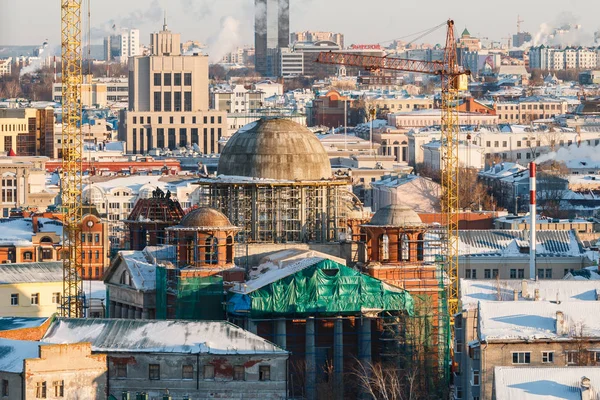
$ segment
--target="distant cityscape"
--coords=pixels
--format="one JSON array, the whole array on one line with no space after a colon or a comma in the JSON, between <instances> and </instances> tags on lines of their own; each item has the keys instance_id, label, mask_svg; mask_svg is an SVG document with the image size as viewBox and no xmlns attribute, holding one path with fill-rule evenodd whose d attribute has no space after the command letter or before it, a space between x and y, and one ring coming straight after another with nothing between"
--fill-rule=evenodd
<instances>
[{"instance_id":1,"label":"distant cityscape","mask_svg":"<svg viewBox=\"0 0 600 400\"><path fill-rule=\"evenodd\" d=\"M600 398L600 114L600 34L573 21L531 29L530 15L515 15L508 37L489 38L469 30L469 21L449 20L412 34L399 30L397 40L349 43L349 32L290 29L297 16L289 0L254 0L253 37L239 37L239 21L223 17L218 38L183 37L177 18L171 17L155 2L135 19L122 18L84 30L87 12L62 13L62 47L45 39L35 46L0 45L0 391L2 399L340 399L485 400L553 399L594 400ZM157 25L148 38L140 32L147 15ZM61 0L63 10L83 7L81 1ZM365 19L357 31L377 22ZM445 32L445 43L431 38Z\"/></svg>"}]
</instances>

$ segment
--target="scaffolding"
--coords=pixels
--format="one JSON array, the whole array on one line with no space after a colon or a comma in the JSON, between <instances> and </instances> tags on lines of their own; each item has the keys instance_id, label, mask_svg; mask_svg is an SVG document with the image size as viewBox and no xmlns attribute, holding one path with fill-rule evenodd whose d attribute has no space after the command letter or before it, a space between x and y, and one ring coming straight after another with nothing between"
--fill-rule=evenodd
<instances>
[{"instance_id":1,"label":"scaffolding","mask_svg":"<svg viewBox=\"0 0 600 400\"><path fill-rule=\"evenodd\" d=\"M347 232L347 212L353 208L352 200L347 194L349 182L344 180L299 182L291 181L278 181L264 182L241 179L238 181L217 179L200 179L200 206L214 208L227 216L232 224L242 229L236 236L237 243L323 243L341 241Z\"/></svg>"}]
</instances>

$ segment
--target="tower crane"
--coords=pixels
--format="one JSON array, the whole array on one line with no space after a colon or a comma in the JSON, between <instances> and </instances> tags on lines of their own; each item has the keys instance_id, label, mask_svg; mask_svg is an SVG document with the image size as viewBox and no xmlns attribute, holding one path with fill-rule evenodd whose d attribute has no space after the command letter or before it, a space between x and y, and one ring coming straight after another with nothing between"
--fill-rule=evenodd
<instances>
[{"instance_id":1,"label":"tower crane","mask_svg":"<svg viewBox=\"0 0 600 400\"><path fill-rule=\"evenodd\" d=\"M374 56L368 56L339 52L320 52L316 61L322 63L360 67L373 72L377 72L381 70L389 70L421 73L441 76L441 109L442 113L441 122L442 133L441 148L442 166L441 181L444 192L442 200L442 208L446 232L444 243L446 248L445 271L450 281L447 287L448 305L450 316L458 312L458 228L459 206L459 163L458 146L459 142L458 99L459 90L465 90L467 85L467 77L471 72L459 67L457 61L456 39L454 33L454 20L447 20L447 27L446 44L443 61L426 61Z\"/></svg>"},{"instance_id":2,"label":"tower crane","mask_svg":"<svg viewBox=\"0 0 600 400\"><path fill-rule=\"evenodd\" d=\"M63 293L61 301L61 316L66 317L77 318L82 316L83 311L81 297L83 292L81 276L81 233L82 211L81 201L82 187L82 163L83 141L81 129L81 112L82 59L81 38L82 34L81 23L81 6L82 0L61 0L61 51L62 73L62 161L61 184L61 198L63 214L63 247L69 254L63 253Z\"/></svg>"}]
</instances>

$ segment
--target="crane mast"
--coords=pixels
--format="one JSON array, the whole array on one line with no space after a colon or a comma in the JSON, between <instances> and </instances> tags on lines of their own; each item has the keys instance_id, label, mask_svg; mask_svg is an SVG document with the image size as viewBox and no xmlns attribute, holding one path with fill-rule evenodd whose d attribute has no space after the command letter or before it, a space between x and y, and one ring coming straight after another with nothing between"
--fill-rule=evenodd
<instances>
[{"instance_id":1,"label":"crane mast","mask_svg":"<svg viewBox=\"0 0 600 400\"><path fill-rule=\"evenodd\" d=\"M66 317L77 318L82 316L81 248L81 232L82 210L81 202L82 184L82 156L81 111L82 60L81 37L81 0L61 0L61 46L62 78L62 154L61 197L63 216L63 269L63 293L61 301L61 316Z\"/></svg>"},{"instance_id":2,"label":"crane mast","mask_svg":"<svg viewBox=\"0 0 600 400\"><path fill-rule=\"evenodd\" d=\"M450 317L458 311L458 230L459 208L459 161L458 148L459 140L458 99L459 90L466 86L466 77L470 72L459 67L457 63L457 52L454 31L454 21L448 19L447 24L446 46L443 61L426 61L374 56L368 56L339 52L321 52L316 59L320 63L353 66L376 72L382 69L438 75L441 79L441 159L442 170L441 177L441 182L444 192L442 199L443 222L447 229L443 242L445 246L445 271L450 282L447 286L448 308ZM453 318L449 319L453 324Z\"/></svg>"}]
</instances>

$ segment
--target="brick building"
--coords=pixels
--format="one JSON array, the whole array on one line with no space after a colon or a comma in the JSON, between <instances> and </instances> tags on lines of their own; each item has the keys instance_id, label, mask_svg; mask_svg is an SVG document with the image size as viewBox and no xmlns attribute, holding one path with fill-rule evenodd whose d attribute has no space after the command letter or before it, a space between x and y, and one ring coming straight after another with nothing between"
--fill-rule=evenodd
<instances>
[{"instance_id":1,"label":"brick building","mask_svg":"<svg viewBox=\"0 0 600 400\"><path fill-rule=\"evenodd\" d=\"M340 127L344 125L345 106L346 108L347 106L346 115L350 115L350 108L352 107L352 103L348 104L349 98L341 95L337 90L330 90L323 96L319 96L313 100L313 106L310 126Z\"/></svg>"}]
</instances>

